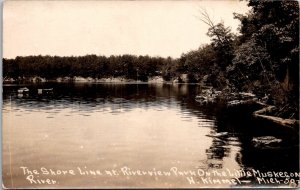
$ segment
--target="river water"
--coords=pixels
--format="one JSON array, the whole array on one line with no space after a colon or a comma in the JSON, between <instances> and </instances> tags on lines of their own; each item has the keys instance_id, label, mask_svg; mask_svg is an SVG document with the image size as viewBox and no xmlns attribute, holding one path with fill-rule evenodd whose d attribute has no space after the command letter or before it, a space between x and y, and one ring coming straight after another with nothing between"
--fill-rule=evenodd
<instances>
[{"instance_id":1,"label":"river water","mask_svg":"<svg viewBox=\"0 0 300 190\"><path fill-rule=\"evenodd\" d=\"M263 172L271 171L294 172L299 172L299 164L298 147L288 143L276 148L263 150L255 148L251 142L252 137L270 135L288 137L289 132L283 133L270 130L271 126L261 126L251 120L237 117L233 120L226 117L226 113L220 113L218 106L204 106L195 101L195 97L201 90L200 85L166 84L92 84L42 83L44 84L4 85L3 89L2 128L3 140L3 183L5 187L22 188L86 187L90 188L101 187L105 188L116 187L219 187L262 185L274 185L265 181L259 181L256 177L240 175L242 171ZM41 95L37 93L37 88L53 88L53 94ZM29 94L18 94L17 89L24 86L30 89ZM172 174L160 175L159 172L169 172ZM211 181L215 178L224 180L220 182ZM216 133L225 135L216 137ZM134 174L139 170L141 175ZM198 173L184 173L182 171Z\"/></svg>"}]
</instances>

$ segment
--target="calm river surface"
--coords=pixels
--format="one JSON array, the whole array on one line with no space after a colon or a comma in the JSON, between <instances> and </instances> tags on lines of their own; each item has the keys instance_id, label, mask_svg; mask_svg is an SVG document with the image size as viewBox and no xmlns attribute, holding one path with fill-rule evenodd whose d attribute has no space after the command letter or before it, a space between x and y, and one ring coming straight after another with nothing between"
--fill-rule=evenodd
<instances>
[{"instance_id":1,"label":"calm river surface","mask_svg":"<svg viewBox=\"0 0 300 190\"><path fill-rule=\"evenodd\" d=\"M225 182L213 184L208 181L203 181L201 174L195 176L191 175L179 176L179 171L213 172L249 170L298 172L299 163L298 148L289 144L275 149L262 151L255 149L251 143L253 137L269 134L268 129L237 117L234 122L218 113L218 108L213 106L202 106L195 101L195 96L200 92L201 87L197 85L145 84L83 84L45 83L43 84L3 85L3 150L3 179L5 187L91 187L179 187L234 186L236 184ZM256 179L248 176L231 176L227 173L221 179L232 179L236 177L241 181L242 185L258 184ZM54 95L38 95L37 88L54 88ZM29 95L18 95L17 89L25 86L30 89ZM171 176L150 175L149 172L171 172ZM39 184L38 180L47 179L54 180L54 184ZM146 175L132 175L129 170L134 171L141 170ZM214 137L213 133L228 132L224 137ZM60 170L67 170L68 174L61 174ZM29 175L36 169L37 174ZM32 177L36 181L26 179ZM50 169L56 173L51 174Z\"/></svg>"}]
</instances>

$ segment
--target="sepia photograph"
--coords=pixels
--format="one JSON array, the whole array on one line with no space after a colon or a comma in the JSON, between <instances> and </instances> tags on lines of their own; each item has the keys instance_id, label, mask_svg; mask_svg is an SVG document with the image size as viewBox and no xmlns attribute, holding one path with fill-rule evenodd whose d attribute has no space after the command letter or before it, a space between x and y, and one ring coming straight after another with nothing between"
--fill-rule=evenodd
<instances>
[{"instance_id":1,"label":"sepia photograph","mask_svg":"<svg viewBox=\"0 0 300 190\"><path fill-rule=\"evenodd\" d=\"M299 1L258 0L55 0L7 0L2 3L2 142L2 189L83 189L200 188L299 188L300 177L299 158Z\"/></svg>"}]
</instances>

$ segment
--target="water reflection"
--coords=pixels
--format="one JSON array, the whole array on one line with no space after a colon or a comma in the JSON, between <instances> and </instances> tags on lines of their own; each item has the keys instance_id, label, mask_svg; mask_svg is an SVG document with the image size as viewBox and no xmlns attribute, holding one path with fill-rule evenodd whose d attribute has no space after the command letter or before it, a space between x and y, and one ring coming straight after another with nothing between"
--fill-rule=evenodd
<instances>
[{"instance_id":1,"label":"water reflection","mask_svg":"<svg viewBox=\"0 0 300 190\"><path fill-rule=\"evenodd\" d=\"M202 168L206 170L238 169L281 170L288 170L295 171L298 165L298 152L295 147L288 146L279 150L262 151L253 148L251 141L253 137L271 133L268 128L252 121L238 118L233 119L221 112L219 107L201 106L193 98L202 90L199 85L138 84L86 84L45 83L33 85L26 85L30 90L29 94L19 95L16 90L21 86L4 86L3 97L3 161L4 180L9 187L10 174L15 178L15 185L31 187L23 178L18 167L23 164L32 167L47 166L57 168L70 168L78 166L84 166L103 169L125 165L141 169L154 167L166 170L174 166L190 169ZM143 185L150 187L190 187L185 179L164 179L168 182L143 179ZM91 187L104 187L113 184L121 186L138 187L137 180L131 182L125 179L110 181L112 179L94 180L90 179ZM59 187L67 187L71 183L84 188L87 182L73 178L62 181ZM38 88L54 88L53 94L41 95L37 94ZM8 145L10 145L13 157L12 175L9 169L9 156ZM222 136L211 136L211 134L226 134ZM282 136L289 136L288 132ZM39 147L33 146L39 143Z\"/></svg>"},{"instance_id":2,"label":"water reflection","mask_svg":"<svg viewBox=\"0 0 300 190\"><path fill-rule=\"evenodd\" d=\"M159 111L163 111L165 107L174 107L179 106L183 108L181 115L182 118L188 119L191 112L203 118L203 113L198 110L200 109L195 109L194 100L188 98L199 92L194 88L190 88L186 85L145 85L105 84L100 85L94 84L78 84L74 85L66 84L43 84L39 85L30 85L30 94L20 94L16 93L18 86L6 86L3 96L4 98L4 105L13 100L11 104L20 107L29 108L28 112L33 111L37 108L44 110L56 108L58 111L65 108L71 107L81 111L85 111L89 112L105 110L107 107L111 108L113 113L121 112L119 110L129 111L133 108L139 107L148 108L153 108ZM38 88L46 88L50 86L54 88L54 94L44 95L38 95L36 92Z\"/></svg>"}]
</instances>

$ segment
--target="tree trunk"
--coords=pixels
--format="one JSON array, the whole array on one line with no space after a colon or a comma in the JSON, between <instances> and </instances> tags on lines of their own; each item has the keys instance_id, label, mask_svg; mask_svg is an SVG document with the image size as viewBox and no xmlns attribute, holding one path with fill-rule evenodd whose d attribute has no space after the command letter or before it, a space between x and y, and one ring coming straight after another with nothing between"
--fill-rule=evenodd
<instances>
[{"instance_id":1,"label":"tree trunk","mask_svg":"<svg viewBox=\"0 0 300 190\"><path fill-rule=\"evenodd\" d=\"M266 113L269 113L275 109L275 106L269 106L254 112L253 114L255 118L259 118L266 121L270 121L274 123L278 124L282 126L295 129L295 127L299 126L299 120L285 119L279 117L271 116L266 115Z\"/></svg>"}]
</instances>

